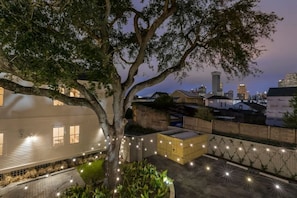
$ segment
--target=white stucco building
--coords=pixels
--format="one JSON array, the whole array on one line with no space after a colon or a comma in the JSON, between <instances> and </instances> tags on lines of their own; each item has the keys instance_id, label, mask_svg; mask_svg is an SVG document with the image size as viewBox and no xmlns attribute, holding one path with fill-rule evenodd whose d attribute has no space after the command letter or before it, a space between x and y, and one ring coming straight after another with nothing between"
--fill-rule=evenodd
<instances>
[{"instance_id":1,"label":"white stucco building","mask_svg":"<svg viewBox=\"0 0 297 198\"><path fill-rule=\"evenodd\" d=\"M267 102L266 119L266 123L267 125L278 126L283 126L283 121L282 119L285 112L290 112L293 110L290 106L290 102L289 102L292 97L297 94L297 87L280 87L276 88L270 88L267 94Z\"/></svg>"},{"instance_id":2,"label":"white stucco building","mask_svg":"<svg viewBox=\"0 0 297 198\"><path fill-rule=\"evenodd\" d=\"M98 120L94 112L90 108L75 106L69 106L60 102L45 97L16 94L10 91L0 88L0 175L7 172L66 159L70 159L74 157L83 155L85 153L105 150L105 139L102 130L98 124ZM112 102L110 97L102 101L103 106L110 112ZM73 89L67 91L71 97L80 97L79 92ZM111 118L112 114L107 114Z\"/></svg>"}]
</instances>

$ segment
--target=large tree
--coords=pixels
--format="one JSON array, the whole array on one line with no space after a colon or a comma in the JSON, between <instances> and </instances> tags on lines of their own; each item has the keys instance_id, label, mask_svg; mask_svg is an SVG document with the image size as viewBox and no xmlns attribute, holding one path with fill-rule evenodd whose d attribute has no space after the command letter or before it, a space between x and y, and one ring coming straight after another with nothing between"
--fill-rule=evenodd
<instances>
[{"instance_id":1,"label":"large tree","mask_svg":"<svg viewBox=\"0 0 297 198\"><path fill-rule=\"evenodd\" d=\"M42 96L58 99L66 104L90 107L95 113L106 137L111 142L107 148L106 167L106 185L112 189L117 185L119 154L120 145L124 134L124 127L126 123L124 116L135 94L144 88L158 84L171 74L175 74L180 77L187 71L195 67L202 68L208 65L220 68L232 76L255 74L258 70L254 61L264 49L258 45L258 40L270 38L275 29L275 24L280 18L273 13L263 13L257 6L260 0L144 0L138 1L123 0L0 0L0 72L6 75L0 75L0 86L17 93ZM93 92L97 85L105 89L107 94L113 98L113 122L108 121L106 112L100 102L100 96ZM78 98L69 97L59 92L59 85L65 87L78 89L82 97ZM135 80L143 70L152 69L151 76L141 81ZM79 81L81 75L91 83L84 84ZM18 79L31 82L30 86L24 86ZM48 85L47 89L40 85Z\"/></svg>"}]
</instances>

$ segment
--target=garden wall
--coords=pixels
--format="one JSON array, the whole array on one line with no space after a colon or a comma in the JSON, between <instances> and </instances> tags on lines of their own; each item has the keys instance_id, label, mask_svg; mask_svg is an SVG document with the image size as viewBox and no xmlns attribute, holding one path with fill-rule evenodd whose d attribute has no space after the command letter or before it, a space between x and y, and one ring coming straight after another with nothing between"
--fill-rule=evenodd
<instances>
[{"instance_id":1,"label":"garden wall","mask_svg":"<svg viewBox=\"0 0 297 198\"><path fill-rule=\"evenodd\" d=\"M275 175L297 180L297 153L295 149L291 149L273 146L238 139L221 136L217 135L209 134L208 145L208 154L216 156L250 167L257 169L261 171L270 173Z\"/></svg>"},{"instance_id":2,"label":"garden wall","mask_svg":"<svg viewBox=\"0 0 297 198\"><path fill-rule=\"evenodd\" d=\"M290 129L286 128L276 127L261 125L249 124L245 123L233 122L218 120L214 120L210 122L205 121L198 118L188 117L183 118L184 123L183 127L185 128L202 132L211 133L214 131L219 133L236 134L258 139L269 140L287 143L293 144L297 144L297 129Z\"/></svg>"},{"instance_id":3,"label":"garden wall","mask_svg":"<svg viewBox=\"0 0 297 198\"><path fill-rule=\"evenodd\" d=\"M138 124L144 128L150 128L162 131L163 130L167 130L169 125L169 118L168 113L153 109L149 107L137 104L133 106L133 121Z\"/></svg>"}]
</instances>

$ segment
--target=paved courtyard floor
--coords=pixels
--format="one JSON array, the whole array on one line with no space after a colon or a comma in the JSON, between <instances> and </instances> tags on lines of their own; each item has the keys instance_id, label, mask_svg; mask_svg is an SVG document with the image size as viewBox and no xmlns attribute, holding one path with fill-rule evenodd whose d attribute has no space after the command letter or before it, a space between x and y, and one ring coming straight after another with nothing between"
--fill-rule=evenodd
<instances>
[{"instance_id":1,"label":"paved courtyard floor","mask_svg":"<svg viewBox=\"0 0 297 198\"><path fill-rule=\"evenodd\" d=\"M186 165L180 165L162 156L155 155L148 158L147 160L151 163L157 166L158 170L168 170L168 176L174 180L174 183L176 198L282 198L297 198L297 184L293 183L288 183L260 175L257 171L247 170L228 164L223 160L216 160L206 157L201 157ZM83 185L84 183L75 169L71 169L51 175L48 177L43 177L36 180L11 184L3 188L0 187L0 198L52 198L57 197L57 193L61 192L71 185L76 184Z\"/></svg>"},{"instance_id":2,"label":"paved courtyard floor","mask_svg":"<svg viewBox=\"0 0 297 198\"><path fill-rule=\"evenodd\" d=\"M216 160L203 156L186 165L181 165L173 162L167 158L156 155L148 158L148 161L157 166L158 170L168 170L168 176L174 180L176 198L282 198L297 198L297 184L288 183L260 175L254 170L247 170L228 164L223 160Z\"/></svg>"}]
</instances>

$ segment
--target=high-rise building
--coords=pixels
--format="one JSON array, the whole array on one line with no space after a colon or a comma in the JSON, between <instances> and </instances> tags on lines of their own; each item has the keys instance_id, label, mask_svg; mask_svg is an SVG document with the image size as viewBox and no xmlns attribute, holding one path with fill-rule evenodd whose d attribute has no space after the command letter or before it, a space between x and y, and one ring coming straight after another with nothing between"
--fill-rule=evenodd
<instances>
[{"instance_id":1,"label":"high-rise building","mask_svg":"<svg viewBox=\"0 0 297 198\"><path fill-rule=\"evenodd\" d=\"M297 73L290 73L286 74L286 75L284 79L278 81L278 87L297 87Z\"/></svg>"},{"instance_id":2,"label":"high-rise building","mask_svg":"<svg viewBox=\"0 0 297 198\"><path fill-rule=\"evenodd\" d=\"M244 84L239 84L238 88L237 89L237 95L238 99L243 100L247 100L249 97L248 90L247 92L246 85Z\"/></svg>"},{"instance_id":3,"label":"high-rise building","mask_svg":"<svg viewBox=\"0 0 297 198\"><path fill-rule=\"evenodd\" d=\"M215 95L222 95L222 83L220 82L220 78L221 72L215 71L211 73L212 75L212 94Z\"/></svg>"}]
</instances>

